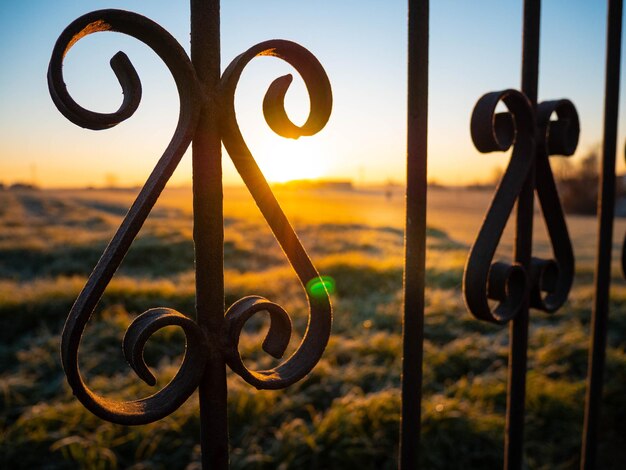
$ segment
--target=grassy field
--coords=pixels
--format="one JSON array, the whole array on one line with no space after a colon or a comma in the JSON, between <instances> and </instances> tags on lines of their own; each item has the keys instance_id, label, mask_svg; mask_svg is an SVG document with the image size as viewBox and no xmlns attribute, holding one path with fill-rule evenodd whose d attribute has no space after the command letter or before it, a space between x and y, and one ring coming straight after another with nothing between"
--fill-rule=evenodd
<instances>
[{"instance_id":1,"label":"grassy field","mask_svg":"<svg viewBox=\"0 0 626 470\"><path fill-rule=\"evenodd\" d=\"M404 205L400 187L388 198L382 190L374 189L342 192L279 189L276 194L320 272L335 279L333 334L322 360L308 377L285 391L256 391L237 376L229 375L229 408L232 468L272 469L395 469L398 443ZM67 312L134 197L131 190L0 191L0 468L164 468L199 468L199 415L195 396L168 418L148 426L126 427L107 423L91 415L71 394L61 367L59 355L60 334ZM466 312L461 295L461 279L465 259L491 197L487 191L432 190L429 197L423 423L423 469L485 469L502 467L508 329L479 322ZM81 347L81 366L91 387L105 396L135 398L152 393L124 362L120 345L124 332L136 314L160 305L193 316L194 290L191 195L188 189L167 189L106 292L85 333ZM578 469L586 370L596 224L593 218L569 217L569 223L577 259L577 278L568 304L557 314L531 313L526 433L526 464L529 469ZM265 223L244 188L225 189L225 273L227 306L245 295L260 294L284 306L292 316L297 334L306 326L305 295ZM599 469L623 469L626 459L626 285L614 265ZM183 335L174 328L165 330L150 341L145 355L162 385L176 372L183 349ZM240 345L250 367L267 367L272 361L259 349L267 326L263 319L253 319L248 324ZM536 251L543 255L550 249L537 212ZM626 228L625 221L616 221L615 259ZM509 228L501 245L501 256L508 257L513 237Z\"/></svg>"}]
</instances>

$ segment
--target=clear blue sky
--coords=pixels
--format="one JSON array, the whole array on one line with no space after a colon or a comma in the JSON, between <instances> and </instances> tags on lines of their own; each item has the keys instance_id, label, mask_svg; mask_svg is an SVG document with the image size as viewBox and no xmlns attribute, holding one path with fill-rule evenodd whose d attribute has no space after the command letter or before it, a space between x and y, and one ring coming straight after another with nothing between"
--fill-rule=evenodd
<instances>
[{"instance_id":1,"label":"clear blue sky","mask_svg":"<svg viewBox=\"0 0 626 470\"><path fill-rule=\"evenodd\" d=\"M122 95L107 62L117 50L124 50L136 66L144 88L144 98L136 115L113 130L95 132L78 128L61 116L50 100L46 82L47 65L54 42L66 25L85 12L103 8L118 8L136 11L160 23L189 51L189 3L185 1L57 1L27 0L0 3L0 181L7 183L34 179L45 186L102 185L110 174L121 184L141 184L168 142L177 118L177 99L173 82L155 55L132 39L104 32L84 39L69 53L64 71L71 94L84 106L103 111L117 109ZM406 90L406 1L363 0L283 1L226 0L222 2L222 60L224 68L233 57L258 42L276 37L294 40L311 50L325 67L333 85L334 109L327 127L317 136L292 142L273 135L262 119L261 100L269 82L290 69L275 59L260 58L245 71L237 96L240 125L251 149L270 178L277 167L292 168L293 177L329 176L367 182L402 181L404 177ZM439 0L431 2L431 14L429 174L432 179L449 183L489 179L495 165L505 165L506 155L480 155L473 149L469 134L469 119L473 105L484 92L520 86L522 1L485 1ZM606 6L604 1L550 0L543 4L539 99L570 98L578 108L582 128L577 159L601 140L604 77ZM303 118L307 112L302 84L295 82L287 106L296 121ZM618 168L623 172L626 90L621 87ZM187 156L172 180L176 184L190 182L190 164ZM237 183L238 178L231 166L225 165L226 183Z\"/></svg>"}]
</instances>

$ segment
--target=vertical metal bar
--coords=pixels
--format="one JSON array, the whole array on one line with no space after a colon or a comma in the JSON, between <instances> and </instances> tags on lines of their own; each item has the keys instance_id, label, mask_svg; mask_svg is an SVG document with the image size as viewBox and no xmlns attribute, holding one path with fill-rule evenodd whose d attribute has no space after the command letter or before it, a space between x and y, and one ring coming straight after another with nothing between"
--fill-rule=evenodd
<instances>
[{"instance_id":1,"label":"vertical metal bar","mask_svg":"<svg viewBox=\"0 0 626 470\"><path fill-rule=\"evenodd\" d=\"M408 104L407 127L407 171L404 294L403 340L401 438L399 467L403 469L414 469L418 467L421 419L424 306L426 234L427 162L428 84L429 16L429 0L408 0Z\"/></svg>"},{"instance_id":2,"label":"vertical metal bar","mask_svg":"<svg viewBox=\"0 0 626 470\"><path fill-rule=\"evenodd\" d=\"M510 470L522 468L523 459L525 401L527 362L529 307L529 299L526 298L520 312L512 321L510 327L510 340L505 443L505 459L504 468ZM540 15L541 5L539 0L526 0L524 4L523 23L522 78L522 90L536 109L537 102L540 28ZM534 163L518 199L516 223L515 261L523 265L528 273L532 252L535 174Z\"/></svg>"},{"instance_id":3,"label":"vertical metal bar","mask_svg":"<svg viewBox=\"0 0 626 470\"><path fill-rule=\"evenodd\" d=\"M202 460L203 468L224 469L229 466L228 447L227 397L225 361L220 347L223 327L224 308L223 241L223 201L221 155L221 141L218 129L218 113L215 97L221 73L220 62L220 0L191 0L191 57L197 74L208 100L203 109L193 144L193 192L195 261L196 275L196 303L197 321L207 338L210 349L206 370L199 387Z\"/></svg>"},{"instance_id":4,"label":"vertical metal bar","mask_svg":"<svg viewBox=\"0 0 626 470\"><path fill-rule=\"evenodd\" d=\"M595 289L591 326L589 360L581 464L581 469L594 469L596 462L597 438L602 392L608 319L609 295L611 277L612 239L615 195L615 167L620 71L622 12L622 0L608 0L608 16L604 116L603 150L601 168L600 192L598 203L598 242L594 285Z\"/></svg>"}]
</instances>

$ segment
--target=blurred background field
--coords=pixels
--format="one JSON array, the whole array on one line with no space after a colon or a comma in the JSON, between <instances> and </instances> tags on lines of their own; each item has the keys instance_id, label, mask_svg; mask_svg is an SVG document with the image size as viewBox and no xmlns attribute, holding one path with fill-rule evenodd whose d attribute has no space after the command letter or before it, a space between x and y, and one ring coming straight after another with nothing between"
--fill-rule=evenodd
<instances>
[{"instance_id":1,"label":"blurred background field","mask_svg":"<svg viewBox=\"0 0 626 470\"><path fill-rule=\"evenodd\" d=\"M324 356L310 376L285 391L257 391L234 375L228 376L232 468L331 469L380 469L396 467L399 418L404 205L403 190L400 186L336 190L289 187L276 188L276 195L320 272L335 279L333 334ZM124 427L102 421L85 410L67 387L59 358L60 333L68 310L135 196L137 190L0 190L0 468L199 468L199 415L195 396L167 419L146 426ZM465 258L491 198L491 191L433 188L429 196L423 422L423 469L484 469L501 467L506 389L508 328L481 323L468 314L462 301L461 282ZM166 189L105 294L82 339L80 361L90 387L109 397L137 398L152 393L124 362L120 342L133 317L151 307L164 306L194 316L194 290L191 191L187 188ZM578 469L584 399L596 229L595 217L569 216L568 221L577 259L577 277L568 303L556 314L531 313L526 435L526 465L533 469ZM226 306L246 295L260 294L284 306L291 313L296 331L291 346L293 352L306 325L306 302L303 290L245 188L225 188L225 262ZM616 263L613 277L599 468L622 469L626 460L626 286ZM182 333L173 327L157 334L149 343L146 356L162 385L174 375L184 347ZM268 320L260 315L249 321L240 345L249 367L266 367L274 361L260 350ZM551 250L537 210L535 250L542 256ZM616 220L614 258L618 258L626 221ZM513 233L509 227L501 243L500 257L509 257Z\"/></svg>"}]
</instances>

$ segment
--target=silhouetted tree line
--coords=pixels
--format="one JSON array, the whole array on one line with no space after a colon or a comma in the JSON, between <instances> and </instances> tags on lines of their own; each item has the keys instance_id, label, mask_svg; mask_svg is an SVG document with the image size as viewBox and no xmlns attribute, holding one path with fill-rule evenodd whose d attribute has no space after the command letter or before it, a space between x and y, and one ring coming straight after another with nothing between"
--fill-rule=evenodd
<instances>
[{"instance_id":1,"label":"silhouetted tree line","mask_svg":"<svg viewBox=\"0 0 626 470\"><path fill-rule=\"evenodd\" d=\"M599 184L599 154L598 149L593 149L576 164L572 163L569 159L559 159L557 164L553 159L553 168L563 208L566 213L588 215L595 215L597 211ZM616 214L623 216L624 211L620 203L626 196L626 186L623 175L616 178Z\"/></svg>"},{"instance_id":2,"label":"silhouetted tree line","mask_svg":"<svg viewBox=\"0 0 626 470\"><path fill-rule=\"evenodd\" d=\"M557 163L553 163L555 177L559 191L563 208L567 213L591 215L596 214L597 209L598 187L599 179L598 154L596 150L592 150L576 165L572 163L569 159L559 159Z\"/></svg>"}]
</instances>

